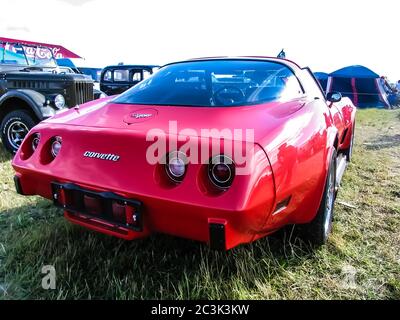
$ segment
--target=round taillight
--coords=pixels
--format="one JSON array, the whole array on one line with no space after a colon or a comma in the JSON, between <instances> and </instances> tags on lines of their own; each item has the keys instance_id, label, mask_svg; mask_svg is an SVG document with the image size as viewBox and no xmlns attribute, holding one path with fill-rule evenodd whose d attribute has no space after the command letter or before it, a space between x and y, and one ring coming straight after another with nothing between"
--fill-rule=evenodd
<instances>
[{"instance_id":1,"label":"round taillight","mask_svg":"<svg viewBox=\"0 0 400 320\"><path fill-rule=\"evenodd\" d=\"M208 171L209 178L212 183L219 188L225 189L230 187L233 181L235 174L235 166L232 159L223 155L219 155L210 160Z\"/></svg>"},{"instance_id":2,"label":"round taillight","mask_svg":"<svg viewBox=\"0 0 400 320\"><path fill-rule=\"evenodd\" d=\"M62 143L61 137L57 136L53 138L53 141L51 145L51 153L54 158L58 155L61 149Z\"/></svg>"},{"instance_id":3,"label":"round taillight","mask_svg":"<svg viewBox=\"0 0 400 320\"><path fill-rule=\"evenodd\" d=\"M34 152L37 148L40 142L40 135L39 133L35 133L33 136L32 141L32 145L31 143L32 149Z\"/></svg>"},{"instance_id":4,"label":"round taillight","mask_svg":"<svg viewBox=\"0 0 400 320\"><path fill-rule=\"evenodd\" d=\"M167 155L167 161L165 166L168 177L172 180L176 182L181 182L183 179L185 175L186 171L186 156L184 153L180 152L171 152L171 153Z\"/></svg>"}]
</instances>

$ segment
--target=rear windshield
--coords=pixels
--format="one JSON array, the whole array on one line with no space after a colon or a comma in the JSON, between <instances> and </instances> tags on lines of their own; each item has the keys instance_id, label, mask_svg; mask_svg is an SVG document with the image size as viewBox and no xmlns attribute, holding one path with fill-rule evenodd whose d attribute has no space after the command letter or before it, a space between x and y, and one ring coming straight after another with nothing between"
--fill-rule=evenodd
<instances>
[{"instance_id":1,"label":"rear windshield","mask_svg":"<svg viewBox=\"0 0 400 320\"><path fill-rule=\"evenodd\" d=\"M298 80L291 70L283 64L267 61L241 60L214 60L210 61L193 61L167 65L149 78L143 81L124 93L117 97L113 102L118 103L156 105L203 106L207 107L214 106L228 106L257 104L272 101L287 101L300 97L303 92Z\"/></svg>"}]
</instances>

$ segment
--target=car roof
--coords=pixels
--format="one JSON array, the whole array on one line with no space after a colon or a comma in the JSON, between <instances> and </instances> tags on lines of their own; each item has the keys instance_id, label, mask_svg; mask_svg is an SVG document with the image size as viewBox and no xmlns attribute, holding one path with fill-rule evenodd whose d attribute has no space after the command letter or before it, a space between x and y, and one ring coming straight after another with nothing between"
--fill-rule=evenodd
<instances>
[{"instance_id":1,"label":"car roof","mask_svg":"<svg viewBox=\"0 0 400 320\"><path fill-rule=\"evenodd\" d=\"M158 65L111 65L104 68L105 69L124 69L141 68L152 68L161 67Z\"/></svg>"},{"instance_id":2,"label":"car roof","mask_svg":"<svg viewBox=\"0 0 400 320\"><path fill-rule=\"evenodd\" d=\"M270 61L287 65L289 67L292 69L301 69L301 67L296 63L290 60L275 57L259 56L218 56L214 57L206 57L196 58L185 60L169 63L165 65L165 66L173 64L189 62L200 61L211 61L216 60L214 61L223 60L235 60L252 61L256 60L265 61Z\"/></svg>"}]
</instances>

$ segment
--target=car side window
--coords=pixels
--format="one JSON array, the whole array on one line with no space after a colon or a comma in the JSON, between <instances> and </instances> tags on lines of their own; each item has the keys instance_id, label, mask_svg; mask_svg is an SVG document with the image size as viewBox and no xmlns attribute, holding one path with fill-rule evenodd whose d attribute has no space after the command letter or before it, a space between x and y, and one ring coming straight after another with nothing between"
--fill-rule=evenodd
<instances>
[{"instance_id":1,"label":"car side window","mask_svg":"<svg viewBox=\"0 0 400 320\"><path fill-rule=\"evenodd\" d=\"M317 81L311 73L310 69L306 68L302 69L299 75L300 75L300 79L305 90L307 94L310 98L317 99L325 100L325 96L321 90L319 83Z\"/></svg>"},{"instance_id":2,"label":"car side window","mask_svg":"<svg viewBox=\"0 0 400 320\"><path fill-rule=\"evenodd\" d=\"M137 70L133 70L135 71L132 71L132 82L140 82L142 79L141 72Z\"/></svg>"},{"instance_id":3,"label":"car side window","mask_svg":"<svg viewBox=\"0 0 400 320\"><path fill-rule=\"evenodd\" d=\"M112 72L111 70L107 70L104 74L104 81L112 81Z\"/></svg>"},{"instance_id":4,"label":"car side window","mask_svg":"<svg viewBox=\"0 0 400 320\"><path fill-rule=\"evenodd\" d=\"M114 70L114 81L117 82L128 82L129 80L129 70L124 70L120 69L122 70Z\"/></svg>"},{"instance_id":5,"label":"car side window","mask_svg":"<svg viewBox=\"0 0 400 320\"><path fill-rule=\"evenodd\" d=\"M151 72L147 70L143 70L143 80L147 79L149 76L150 78Z\"/></svg>"}]
</instances>

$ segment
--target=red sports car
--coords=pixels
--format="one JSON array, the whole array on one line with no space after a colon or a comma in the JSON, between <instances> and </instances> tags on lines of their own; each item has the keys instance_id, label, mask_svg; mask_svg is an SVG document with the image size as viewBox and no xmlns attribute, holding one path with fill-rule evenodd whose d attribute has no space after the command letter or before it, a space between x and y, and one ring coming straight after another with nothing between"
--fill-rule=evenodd
<instances>
[{"instance_id":1,"label":"red sports car","mask_svg":"<svg viewBox=\"0 0 400 320\"><path fill-rule=\"evenodd\" d=\"M120 95L91 102L66 111L42 122L30 131L13 160L17 193L24 195L38 195L53 200L55 205L64 209L64 216L72 222L100 232L130 240L158 232L206 242L212 247L225 250L264 237L289 224L299 224L305 236L317 246L325 243L331 230L335 195L352 152L356 109L350 100L332 92L325 96L310 70L285 59L258 57L243 57L235 58L219 57L197 59L168 64L152 76Z\"/></svg>"}]
</instances>

